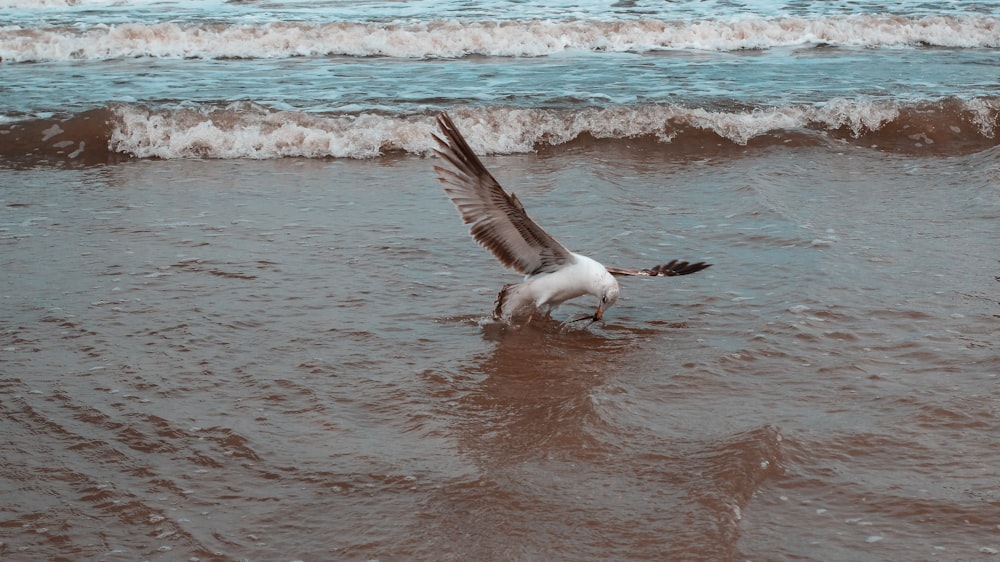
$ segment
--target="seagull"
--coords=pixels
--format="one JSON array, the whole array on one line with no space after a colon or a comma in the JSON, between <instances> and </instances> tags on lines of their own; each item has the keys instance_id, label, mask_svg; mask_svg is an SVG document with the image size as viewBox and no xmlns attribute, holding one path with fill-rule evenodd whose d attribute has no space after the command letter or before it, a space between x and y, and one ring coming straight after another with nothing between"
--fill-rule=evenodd
<instances>
[{"instance_id":1,"label":"seagull","mask_svg":"<svg viewBox=\"0 0 1000 562\"><path fill-rule=\"evenodd\" d=\"M443 112L435 120L443 136L432 135L438 146L434 151L448 166L433 166L446 193L457 208L475 241L487 249L505 266L525 275L524 282L504 285L498 293L493 314L494 319L510 324L525 318L523 324L528 324L538 313L548 320L554 309L564 302L588 294L599 298L596 311L573 321L590 319L591 323L602 320L604 313L618 300L620 289L616 276L675 276L691 274L711 266L704 262L692 263L677 260L645 269L631 269L605 266L591 258L569 250L529 217L516 194L506 192L479 159L447 113Z\"/></svg>"}]
</instances>

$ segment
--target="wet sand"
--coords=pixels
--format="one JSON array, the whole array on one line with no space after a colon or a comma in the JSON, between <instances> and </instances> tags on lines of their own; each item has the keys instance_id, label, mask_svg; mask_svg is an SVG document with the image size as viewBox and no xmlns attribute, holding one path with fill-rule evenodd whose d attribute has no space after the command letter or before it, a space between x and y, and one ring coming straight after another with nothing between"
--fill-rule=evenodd
<instances>
[{"instance_id":1,"label":"wet sand","mask_svg":"<svg viewBox=\"0 0 1000 562\"><path fill-rule=\"evenodd\" d=\"M647 267L673 258L711 261L712 269L683 278L625 280L622 297L601 323L582 329L554 324L511 330L488 322L497 288L517 279L474 244L436 182L428 159L215 161L132 161L88 168L0 170L0 303L0 404L4 454L0 464L0 554L4 559L303 560L774 559L974 559L1000 551L997 289L998 156L996 150L949 158L900 156L846 145L732 148L720 153L673 154L620 142L485 159L500 181L518 194L533 217L570 247L611 265ZM593 303L584 300L556 311L557 320L589 311Z\"/></svg>"}]
</instances>

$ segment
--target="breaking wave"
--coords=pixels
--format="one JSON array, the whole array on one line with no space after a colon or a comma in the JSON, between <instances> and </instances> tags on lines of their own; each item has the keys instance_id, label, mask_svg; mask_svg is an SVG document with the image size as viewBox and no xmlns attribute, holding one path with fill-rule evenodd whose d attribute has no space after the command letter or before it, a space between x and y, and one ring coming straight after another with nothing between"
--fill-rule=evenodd
<instances>
[{"instance_id":1,"label":"breaking wave","mask_svg":"<svg viewBox=\"0 0 1000 562\"><path fill-rule=\"evenodd\" d=\"M475 150L485 154L523 153L550 146L589 141L644 140L659 145L687 147L723 143L742 145L783 143L791 140L819 143L835 139L887 151L930 153L966 153L996 146L1000 118L1000 98L951 99L917 103L837 99L821 105L719 109L665 105L624 106L577 109L530 109L501 106L454 108L452 114ZM99 162L122 158L240 158L267 159L288 157L364 159L394 153L429 155L433 147L434 114L400 115L372 113L346 114L321 114L276 110L245 101L224 105L156 109L142 104L118 104L73 115L65 119L37 119L0 124L0 156L11 161L65 160Z\"/></svg>"},{"instance_id":2,"label":"breaking wave","mask_svg":"<svg viewBox=\"0 0 1000 562\"><path fill-rule=\"evenodd\" d=\"M852 47L930 46L956 48L1000 48L1000 19L992 16L930 16L852 15L814 18L790 17L766 18L751 16L720 20L713 19L692 21L648 19L610 21L533 19L498 21L440 20L408 23L344 22L313 23L295 22L195 24L174 22L109 24L31 28L16 25L0 26L0 60L7 62L114 59L135 57L198 58L276 58L300 56L384 56L410 58L449 58L473 55L498 56L544 56L566 51L646 52L655 50L688 49L723 51L762 49L809 44Z\"/></svg>"}]
</instances>

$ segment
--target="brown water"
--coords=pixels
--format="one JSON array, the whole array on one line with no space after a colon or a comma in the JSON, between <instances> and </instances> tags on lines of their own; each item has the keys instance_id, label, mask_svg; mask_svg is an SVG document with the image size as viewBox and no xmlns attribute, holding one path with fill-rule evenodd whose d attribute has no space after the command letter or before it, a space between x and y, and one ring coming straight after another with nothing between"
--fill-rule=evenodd
<instances>
[{"instance_id":1,"label":"brown water","mask_svg":"<svg viewBox=\"0 0 1000 562\"><path fill-rule=\"evenodd\" d=\"M712 261L712 269L685 278L625 280L622 298L599 326L566 329L556 324L510 330L487 321L498 286L517 279L474 244L433 177L430 160L410 157L362 161L132 161L95 167L0 170L0 425L0 556L5 560L990 560L1000 551L1000 423L997 252L1000 242L1000 157L995 149L964 156L918 158L841 145L738 148L686 156L648 145L633 152L625 141L485 160L503 184L517 191L533 216L570 247L611 265L647 267L673 258ZM561 320L589 310L593 303L584 300L556 311Z\"/></svg>"}]
</instances>

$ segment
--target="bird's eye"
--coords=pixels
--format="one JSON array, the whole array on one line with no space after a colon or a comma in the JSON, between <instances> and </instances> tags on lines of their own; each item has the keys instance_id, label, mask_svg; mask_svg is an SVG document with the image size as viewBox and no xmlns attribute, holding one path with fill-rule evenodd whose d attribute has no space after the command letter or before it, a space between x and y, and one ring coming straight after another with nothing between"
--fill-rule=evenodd
<instances>
[{"instance_id":1,"label":"bird's eye","mask_svg":"<svg viewBox=\"0 0 1000 562\"><path fill-rule=\"evenodd\" d=\"M608 298L606 295L602 297L602 302L606 303L608 302Z\"/></svg>"}]
</instances>

